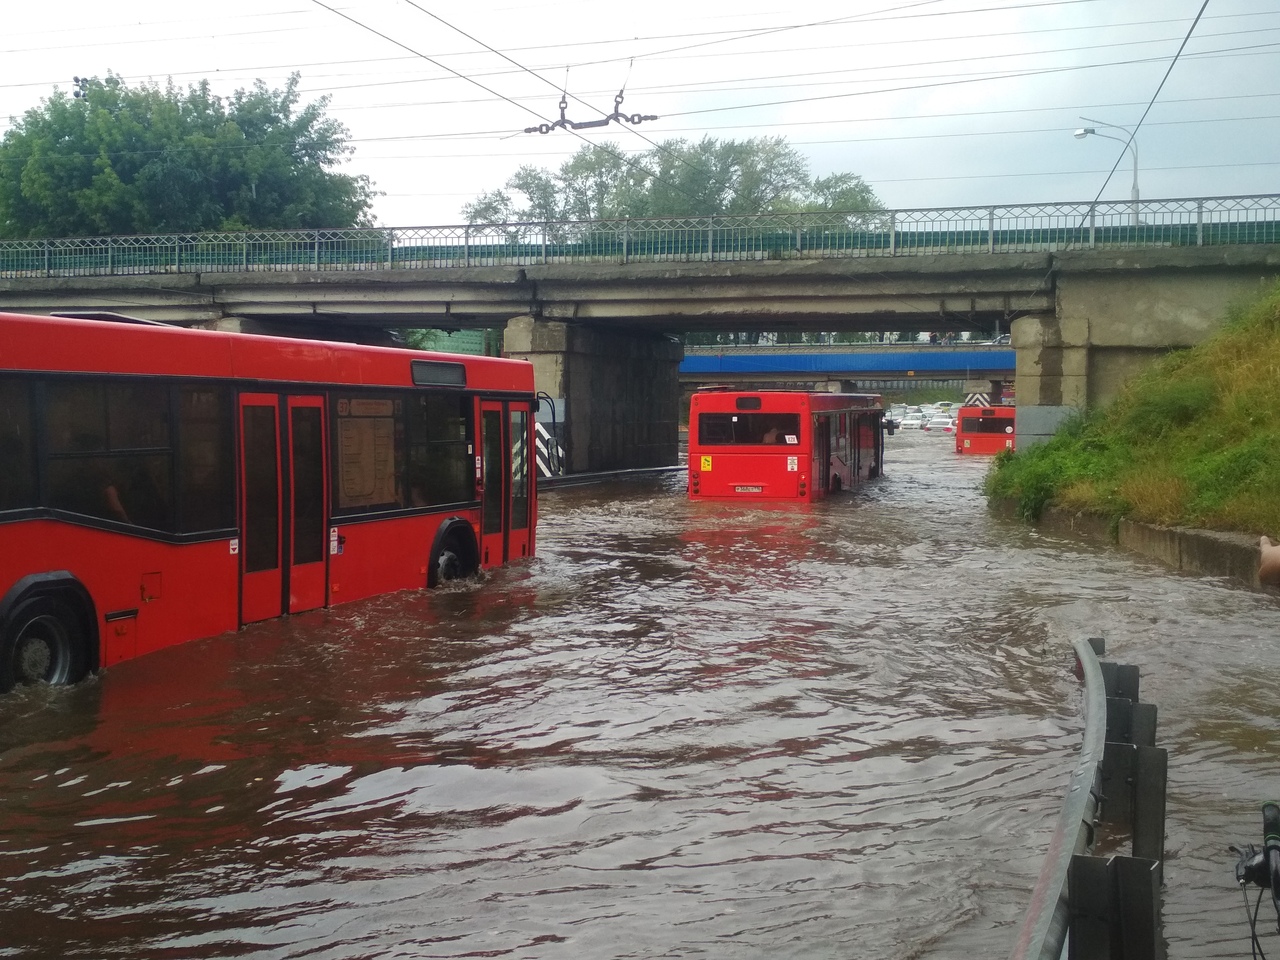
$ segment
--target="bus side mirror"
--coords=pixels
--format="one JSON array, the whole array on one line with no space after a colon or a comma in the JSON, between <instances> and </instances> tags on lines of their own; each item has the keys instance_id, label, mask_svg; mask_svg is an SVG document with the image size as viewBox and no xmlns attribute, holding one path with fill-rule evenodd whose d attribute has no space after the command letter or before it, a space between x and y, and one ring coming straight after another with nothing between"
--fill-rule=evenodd
<instances>
[{"instance_id":1,"label":"bus side mirror","mask_svg":"<svg viewBox=\"0 0 1280 960\"><path fill-rule=\"evenodd\" d=\"M891 436L894 434L896 427L894 420L887 420L883 422L883 429Z\"/></svg>"}]
</instances>

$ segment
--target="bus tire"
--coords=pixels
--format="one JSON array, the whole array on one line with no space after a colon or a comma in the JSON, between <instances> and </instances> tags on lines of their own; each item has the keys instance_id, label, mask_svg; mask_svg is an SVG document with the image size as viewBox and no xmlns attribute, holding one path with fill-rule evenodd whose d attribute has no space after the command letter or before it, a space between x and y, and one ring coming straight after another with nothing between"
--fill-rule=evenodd
<instances>
[{"instance_id":1,"label":"bus tire","mask_svg":"<svg viewBox=\"0 0 1280 960\"><path fill-rule=\"evenodd\" d=\"M470 525L464 522L442 528L432 552L428 568L428 587L434 587L448 581L470 577L479 571L479 558Z\"/></svg>"},{"instance_id":2,"label":"bus tire","mask_svg":"<svg viewBox=\"0 0 1280 960\"><path fill-rule=\"evenodd\" d=\"M18 602L5 621L0 639L0 693L16 686L43 683L54 685L74 684L85 676L90 665L87 647L88 636L82 619L71 605L56 595L34 595Z\"/></svg>"}]
</instances>

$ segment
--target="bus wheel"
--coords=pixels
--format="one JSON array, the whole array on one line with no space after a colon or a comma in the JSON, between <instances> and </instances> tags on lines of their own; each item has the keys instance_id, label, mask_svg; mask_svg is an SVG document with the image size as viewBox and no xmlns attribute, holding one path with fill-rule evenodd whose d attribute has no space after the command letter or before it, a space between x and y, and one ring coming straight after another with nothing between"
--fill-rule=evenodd
<instances>
[{"instance_id":1,"label":"bus wheel","mask_svg":"<svg viewBox=\"0 0 1280 960\"><path fill-rule=\"evenodd\" d=\"M436 586L447 581L461 579L474 575L478 569L478 559L476 550L471 545L471 538L456 532L450 532L440 544L431 562L428 586Z\"/></svg>"},{"instance_id":2,"label":"bus wheel","mask_svg":"<svg viewBox=\"0 0 1280 960\"><path fill-rule=\"evenodd\" d=\"M79 618L66 604L50 596L37 596L19 603L9 618L0 643L0 692L20 684L48 683L54 685L72 684L81 679L86 674L85 633Z\"/></svg>"},{"instance_id":3,"label":"bus wheel","mask_svg":"<svg viewBox=\"0 0 1280 960\"><path fill-rule=\"evenodd\" d=\"M457 553L452 548L452 544L446 544L439 552L436 563L436 579L438 583L458 579L462 576L462 563Z\"/></svg>"}]
</instances>

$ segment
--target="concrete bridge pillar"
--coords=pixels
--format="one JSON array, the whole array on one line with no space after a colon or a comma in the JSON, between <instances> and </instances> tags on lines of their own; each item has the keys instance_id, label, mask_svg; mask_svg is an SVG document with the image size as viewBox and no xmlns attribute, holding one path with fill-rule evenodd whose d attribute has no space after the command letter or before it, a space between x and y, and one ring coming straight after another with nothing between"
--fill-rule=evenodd
<instances>
[{"instance_id":1,"label":"concrete bridge pillar","mask_svg":"<svg viewBox=\"0 0 1280 960\"><path fill-rule=\"evenodd\" d=\"M504 355L533 362L537 389L563 402L564 426L561 434L567 473L673 465L677 462L680 387L679 367L684 347L668 336L520 316L508 321L504 335Z\"/></svg>"}]
</instances>

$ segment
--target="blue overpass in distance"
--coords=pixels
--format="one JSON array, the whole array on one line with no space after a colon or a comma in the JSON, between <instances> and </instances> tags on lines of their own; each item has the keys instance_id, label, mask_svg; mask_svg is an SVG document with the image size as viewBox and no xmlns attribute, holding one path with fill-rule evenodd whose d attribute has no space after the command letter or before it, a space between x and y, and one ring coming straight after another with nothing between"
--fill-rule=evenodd
<instances>
[{"instance_id":1,"label":"blue overpass in distance","mask_svg":"<svg viewBox=\"0 0 1280 960\"><path fill-rule=\"evenodd\" d=\"M912 384L929 385L952 384L959 386L975 381L1014 381L1015 351L1010 345L958 345L952 346L871 344L867 345L835 344L831 345L743 346L688 347L679 369L681 382L691 386L717 382L746 383L813 384L829 381L852 381L860 388L897 389L909 388Z\"/></svg>"}]
</instances>

